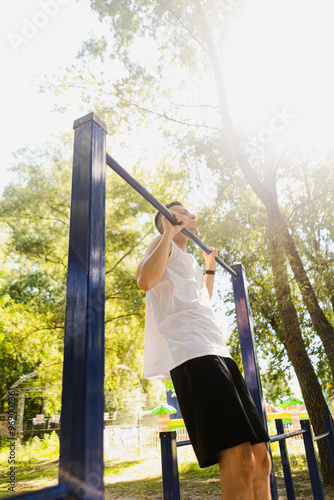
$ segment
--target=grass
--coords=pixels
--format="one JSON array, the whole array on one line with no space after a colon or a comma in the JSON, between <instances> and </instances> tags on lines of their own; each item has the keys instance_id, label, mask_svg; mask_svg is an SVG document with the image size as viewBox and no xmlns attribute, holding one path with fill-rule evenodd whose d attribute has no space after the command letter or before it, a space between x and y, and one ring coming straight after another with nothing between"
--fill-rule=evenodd
<instances>
[{"instance_id":1,"label":"grass","mask_svg":"<svg viewBox=\"0 0 334 500\"><path fill-rule=\"evenodd\" d=\"M162 500L161 462L160 451L156 449L149 452L143 452L139 458L135 451L117 459L105 461L105 474L106 500L136 500L141 499ZM41 440L36 437L24 446L16 446L16 482L15 493L30 491L57 484L58 480L58 464L59 444L57 434L52 434ZM220 486L218 465L203 469L199 468L193 452L191 446L178 448L178 459L181 496L181 500L220 500ZM306 460L301 439L290 439L288 443L290 462L294 480L295 491L297 500L313 500ZM278 449L278 443L273 443L272 450L274 465L280 500L286 500L283 474ZM9 496L8 489L8 448L0 451L0 496ZM325 500L332 500L334 496L334 489L325 489Z\"/></svg>"}]
</instances>

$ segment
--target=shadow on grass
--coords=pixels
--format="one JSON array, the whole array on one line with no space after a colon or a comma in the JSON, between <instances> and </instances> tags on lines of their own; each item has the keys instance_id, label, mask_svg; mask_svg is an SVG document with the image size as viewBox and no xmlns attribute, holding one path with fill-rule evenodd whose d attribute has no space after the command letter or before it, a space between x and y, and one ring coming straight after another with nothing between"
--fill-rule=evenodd
<instances>
[{"instance_id":1,"label":"shadow on grass","mask_svg":"<svg viewBox=\"0 0 334 500\"><path fill-rule=\"evenodd\" d=\"M218 464L205 468L200 468L197 463L191 463L180 467L180 473L181 477L185 478L185 479L189 477L194 478L198 477L199 478L205 478L209 479L217 477L219 478L219 468Z\"/></svg>"},{"instance_id":2,"label":"shadow on grass","mask_svg":"<svg viewBox=\"0 0 334 500\"><path fill-rule=\"evenodd\" d=\"M138 465L145 462L145 459L137 459L139 460L127 461L122 461L116 462L114 463L110 461L106 461L105 464L105 475L112 475L110 474L116 475L133 466Z\"/></svg>"},{"instance_id":3,"label":"shadow on grass","mask_svg":"<svg viewBox=\"0 0 334 500\"><path fill-rule=\"evenodd\" d=\"M221 498L219 471L218 465L204 469L200 469L194 462L180 468L180 478L179 476L181 496L182 500L204 500L208 499L213 500L220 500ZM163 488L161 475L154 477L149 477L138 480L134 478L116 482L112 484L106 485L106 500L114 500L122 498L122 500L135 500L140 499L161 500L163 496ZM108 468L108 472L119 470L119 466L123 466L122 469L126 469L130 465L140 464L140 460L135 462L131 462L116 464Z\"/></svg>"},{"instance_id":4,"label":"shadow on grass","mask_svg":"<svg viewBox=\"0 0 334 500\"><path fill-rule=\"evenodd\" d=\"M153 478L138 480L119 482L106 486L106 492L105 496L106 500L135 500L140 499L161 500L163 497L163 491L162 480L159 476L158 478ZM181 500L194 499L203 500L207 499L214 500L221 500L221 495L219 478L195 477L191 475L184 477L181 473L180 481Z\"/></svg>"},{"instance_id":5,"label":"shadow on grass","mask_svg":"<svg viewBox=\"0 0 334 500\"><path fill-rule=\"evenodd\" d=\"M15 494L29 492L54 485L58 483L58 479L59 459L47 461L39 462L16 461L15 465L16 469L16 479ZM13 495L13 492L9 493L8 490L8 472L0 475L0 492L1 496L6 496Z\"/></svg>"},{"instance_id":6,"label":"shadow on grass","mask_svg":"<svg viewBox=\"0 0 334 500\"><path fill-rule=\"evenodd\" d=\"M161 500L163 491L162 488L162 481L160 477L158 478L153 478L138 480L127 481L123 481L111 484L106 486L105 491L105 496L106 500L123 499L121 500L140 499L157 499Z\"/></svg>"}]
</instances>

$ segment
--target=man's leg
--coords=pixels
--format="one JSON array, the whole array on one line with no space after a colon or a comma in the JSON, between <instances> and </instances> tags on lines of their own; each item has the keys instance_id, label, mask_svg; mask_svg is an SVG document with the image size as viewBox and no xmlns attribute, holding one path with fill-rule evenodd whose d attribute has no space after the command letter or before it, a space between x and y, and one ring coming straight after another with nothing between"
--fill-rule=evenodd
<instances>
[{"instance_id":1,"label":"man's leg","mask_svg":"<svg viewBox=\"0 0 334 500\"><path fill-rule=\"evenodd\" d=\"M271 500L270 487L270 480L271 460L265 443L260 443L252 446L252 450L255 460L254 490L254 500Z\"/></svg>"},{"instance_id":2,"label":"man's leg","mask_svg":"<svg viewBox=\"0 0 334 500\"><path fill-rule=\"evenodd\" d=\"M255 460L250 442L248 442L225 450L218 453L222 496L222 500L254 500L253 488L253 484L255 472Z\"/></svg>"},{"instance_id":3,"label":"man's leg","mask_svg":"<svg viewBox=\"0 0 334 500\"><path fill-rule=\"evenodd\" d=\"M253 446L249 442L241 445L224 450L218 453L222 494L222 500L271 500L269 477L271 462L265 443L261 443Z\"/></svg>"}]
</instances>

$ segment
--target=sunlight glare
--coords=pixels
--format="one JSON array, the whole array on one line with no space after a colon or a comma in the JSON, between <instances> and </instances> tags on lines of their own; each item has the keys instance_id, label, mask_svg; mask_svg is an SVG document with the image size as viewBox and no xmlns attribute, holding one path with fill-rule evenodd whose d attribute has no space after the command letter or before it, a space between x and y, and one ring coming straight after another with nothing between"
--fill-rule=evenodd
<instances>
[{"instance_id":1,"label":"sunlight glare","mask_svg":"<svg viewBox=\"0 0 334 500\"><path fill-rule=\"evenodd\" d=\"M279 2L272 0L255 0L243 8L235 22L233 34L229 47L226 75L227 84L234 108L238 110L238 118L248 127L255 130L264 126L273 109L284 106L296 115L297 126L293 127L291 140L303 143L316 142L330 140L333 134L333 120L334 102L332 96L334 85L334 73L331 61L334 44L334 33L333 26L334 3L328 0L312 1L292 0L283 0Z\"/></svg>"}]
</instances>

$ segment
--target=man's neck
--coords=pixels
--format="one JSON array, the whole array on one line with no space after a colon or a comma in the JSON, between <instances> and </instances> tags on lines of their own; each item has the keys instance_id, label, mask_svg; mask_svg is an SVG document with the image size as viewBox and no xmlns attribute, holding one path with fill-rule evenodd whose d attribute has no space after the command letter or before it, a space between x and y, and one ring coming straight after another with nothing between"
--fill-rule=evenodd
<instances>
[{"instance_id":1,"label":"man's neck","mask_svg":"<svg viewBox=\"0 0 334 500\"><path fill-rule=\"evenodd\" d=\"M184 233L180 232L175 236L173 240L181 250L185 251L188 240L188 238Z\"/></svg>"}]
</instances>

